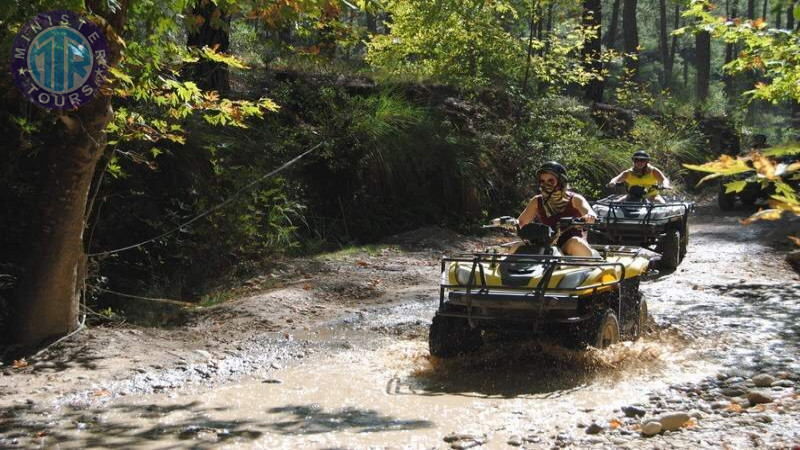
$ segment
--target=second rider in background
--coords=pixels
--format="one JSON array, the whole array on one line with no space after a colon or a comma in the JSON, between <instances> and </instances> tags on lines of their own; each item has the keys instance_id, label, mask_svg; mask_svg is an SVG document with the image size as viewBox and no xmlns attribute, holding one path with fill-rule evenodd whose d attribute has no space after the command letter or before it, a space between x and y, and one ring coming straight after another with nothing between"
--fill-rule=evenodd
<instances>
[{"instance_id":1,"label":"second rider in background","mask_svg":"<svg viewBox=\"0 0 800 450\"><path fill-rule=\"evenodd\" d=\"M649 154L641 150L636 152L632 155L633 167L624 171L615 177L608 183L608 187L613 187L621 183L625 183L628 189L633 186L640 186L646 189L646 198L653 202L660 203L664 203L664 199L659 194L659 189L671 189L671 184L661 170L649 164L650 158Z\"/></svg>"}]
</instances>

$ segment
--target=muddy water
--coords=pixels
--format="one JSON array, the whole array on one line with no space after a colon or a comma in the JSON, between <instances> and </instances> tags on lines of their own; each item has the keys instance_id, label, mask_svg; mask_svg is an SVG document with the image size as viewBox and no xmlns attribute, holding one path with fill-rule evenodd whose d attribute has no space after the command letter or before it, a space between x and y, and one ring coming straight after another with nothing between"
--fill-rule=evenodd
<instances>
[{"instance_id":1,"label":"muddy water","mask_svg":"<svg viewBox=\"0 0 800 450\"><path fill-rule=\"evenodd\" d=\"M426 285L396 293L388 306L368 308L350 317L287 337L313 350L296 359L212 388L195 387L133 397L98 394L79 401L59 402L53 407L22 407L8 418L22 431L17 438L8 433L0 445L82 448L95 445L152 448L447 448L444 437L452 433L468 434L486 442L485 448L505 448L517 436L526 437L525 446L539 448L559 434L572 436L577 449L591 445L581 427L621 416L619 407L648 401L648 396L678 383L697 382L724 369L773 367L797 371L799 302L797 280L768 249L753 241L760 229L742 229L733 217L722 218L699 215L694 222L690 253L677 272L642 284L656 326L650 334L636 343L623 343L601 351L572 352L543 341L491 342L473 355L444 362L427 355L427 327L436 305L436 290ZM644 440L630 445L648 447Z\"/></svg>"}]
</instances>

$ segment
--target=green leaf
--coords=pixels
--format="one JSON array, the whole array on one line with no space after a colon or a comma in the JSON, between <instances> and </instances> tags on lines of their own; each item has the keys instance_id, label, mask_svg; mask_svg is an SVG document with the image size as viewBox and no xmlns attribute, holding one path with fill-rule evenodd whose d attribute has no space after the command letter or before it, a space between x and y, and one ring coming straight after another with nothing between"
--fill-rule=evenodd
<instances>
[{"instance_id":1,"label":"green leaf","mask_svg":"<svg viewBox=\"0 0 800 450\"><path fill-rule=\"evenodd\" d=\"M793 11L793 14L796 20L800 21L800 2L796 4Z\"/></svg>"},{"instance_id":2,"label":"green leaf","mask_svg":"<svg viewBox=\"0 0 800 450\"><path fill-rule=\"evenodd\" d=\"M725 184L726 193L738 193L743 191L747 184L747 180L736 180L738 181L733 181Z\"/></svg>"}]
</instances>

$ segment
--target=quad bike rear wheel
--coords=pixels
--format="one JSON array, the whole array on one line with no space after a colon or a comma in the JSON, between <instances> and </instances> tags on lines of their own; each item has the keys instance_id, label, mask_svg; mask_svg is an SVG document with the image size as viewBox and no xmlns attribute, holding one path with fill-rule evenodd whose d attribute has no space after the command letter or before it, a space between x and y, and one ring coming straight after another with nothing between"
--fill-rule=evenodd
<instances>
[{"instance_id":1,"label":"quad bike rear wheel","mask_svg":"<svg viewBox=\"0 0 800 450\"><path fill-rule=\"evenodd\" d=\"M429 330L429 350L431 355L441 358L447 358L455 356L461 353L467 353L475 350L482 345L482 341L480 330L476 329L472 329L466 319L440 316L435 316Z\"/></svg>"},{"instance_id":2,"label":"quad bike rear wheel","mask_svg":"<svg viewBox=\"0 0 800 450\"><path fill-rule=\"evenodd\" d=\"M660 267L666 271L670 272L675 270L678 266L681 260L681 238L679 230L675 229L667 230L665 237L659 245L658 249L662 256L661 255Z\"/></svg>"},{"instance_id":3,"label":"quad bike rear wheel","mask_svg":"<svg viewBox=\"0 0 800 450\"><path fill-rule=\"evenodd\" d=\"M722 211L729 211L734 209L736 201L736 193L727 193L726 188L723 182L720 182L719 190L718 195L718 205Z\"/></svg>"}]
</instances>

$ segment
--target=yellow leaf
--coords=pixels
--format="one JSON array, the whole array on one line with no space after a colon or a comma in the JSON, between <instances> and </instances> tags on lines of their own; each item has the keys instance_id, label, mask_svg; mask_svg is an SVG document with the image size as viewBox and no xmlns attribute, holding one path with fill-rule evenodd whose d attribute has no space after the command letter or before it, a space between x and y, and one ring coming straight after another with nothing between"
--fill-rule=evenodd
<instances>
[{"instance_id":1,"label":"yellow leaf","mask_svg":"<svg viewBox=\"0 0 800 450\"><path fill-rule=\"evenodd\" d=\"M775 173L775 164L768 158L759 153L755 152L751 154L751 158L753 165L757 172L763 175L770 180L775 180L777 177Z\"/></svg>"},{"instance_id":2,"label":"yellow leaf","mask_svg":"<svg viewBox=\"0 0 800 450\"><path fill-rule=\"evenodd\" d=\"M611 429L615 429L619 427L622 424L616 419L612 419L611 421L610 419L609 425Z\"/></svg>"},{"instance_id":3,"label":"yellow leaf","mask_svg":"<svg viewBox=\"0 0 800 450\"><path fill-rule=\"evenodd\" d=\"M800 246L800 237L792 236L791 235L787 237L797 245Z\"/></svg>"},{"instance_id":4,"label":"yellow leaf","mask_svg":"<svg viewBox=\"0 0 800 450\"><path fill-rule=\"evenodd\" d=\"M700 165L684 164L684 167L693 170L712 173L716 173L724 175L731 175L754 170L747 165L747 160L740 157L734 158L728 155L723 155L716 160Z\"/></svg>"},{"instance_id":5,"label":"yellow leaf","mask_svg":"<svg viewBox=\"0 0 800 450\"><path fill-rule=\"evenodd\" d=\"M29 365L27 361L23 358L18 360L14 360L12 364L12 367L16 369L21 368L27 367Z\"/></svg>"},{"instance_id":6,"label":"yellow leaf","mask_svg":"<svg viewBox=\"0 0 800 450\"><path fill-rule=\"evenodd\" d=\"M783 210L779 209L766 209L753 214L749 217L740 221L744 226L758 220L779 220L783 213Z\"/></svg>"}]
</instances>

